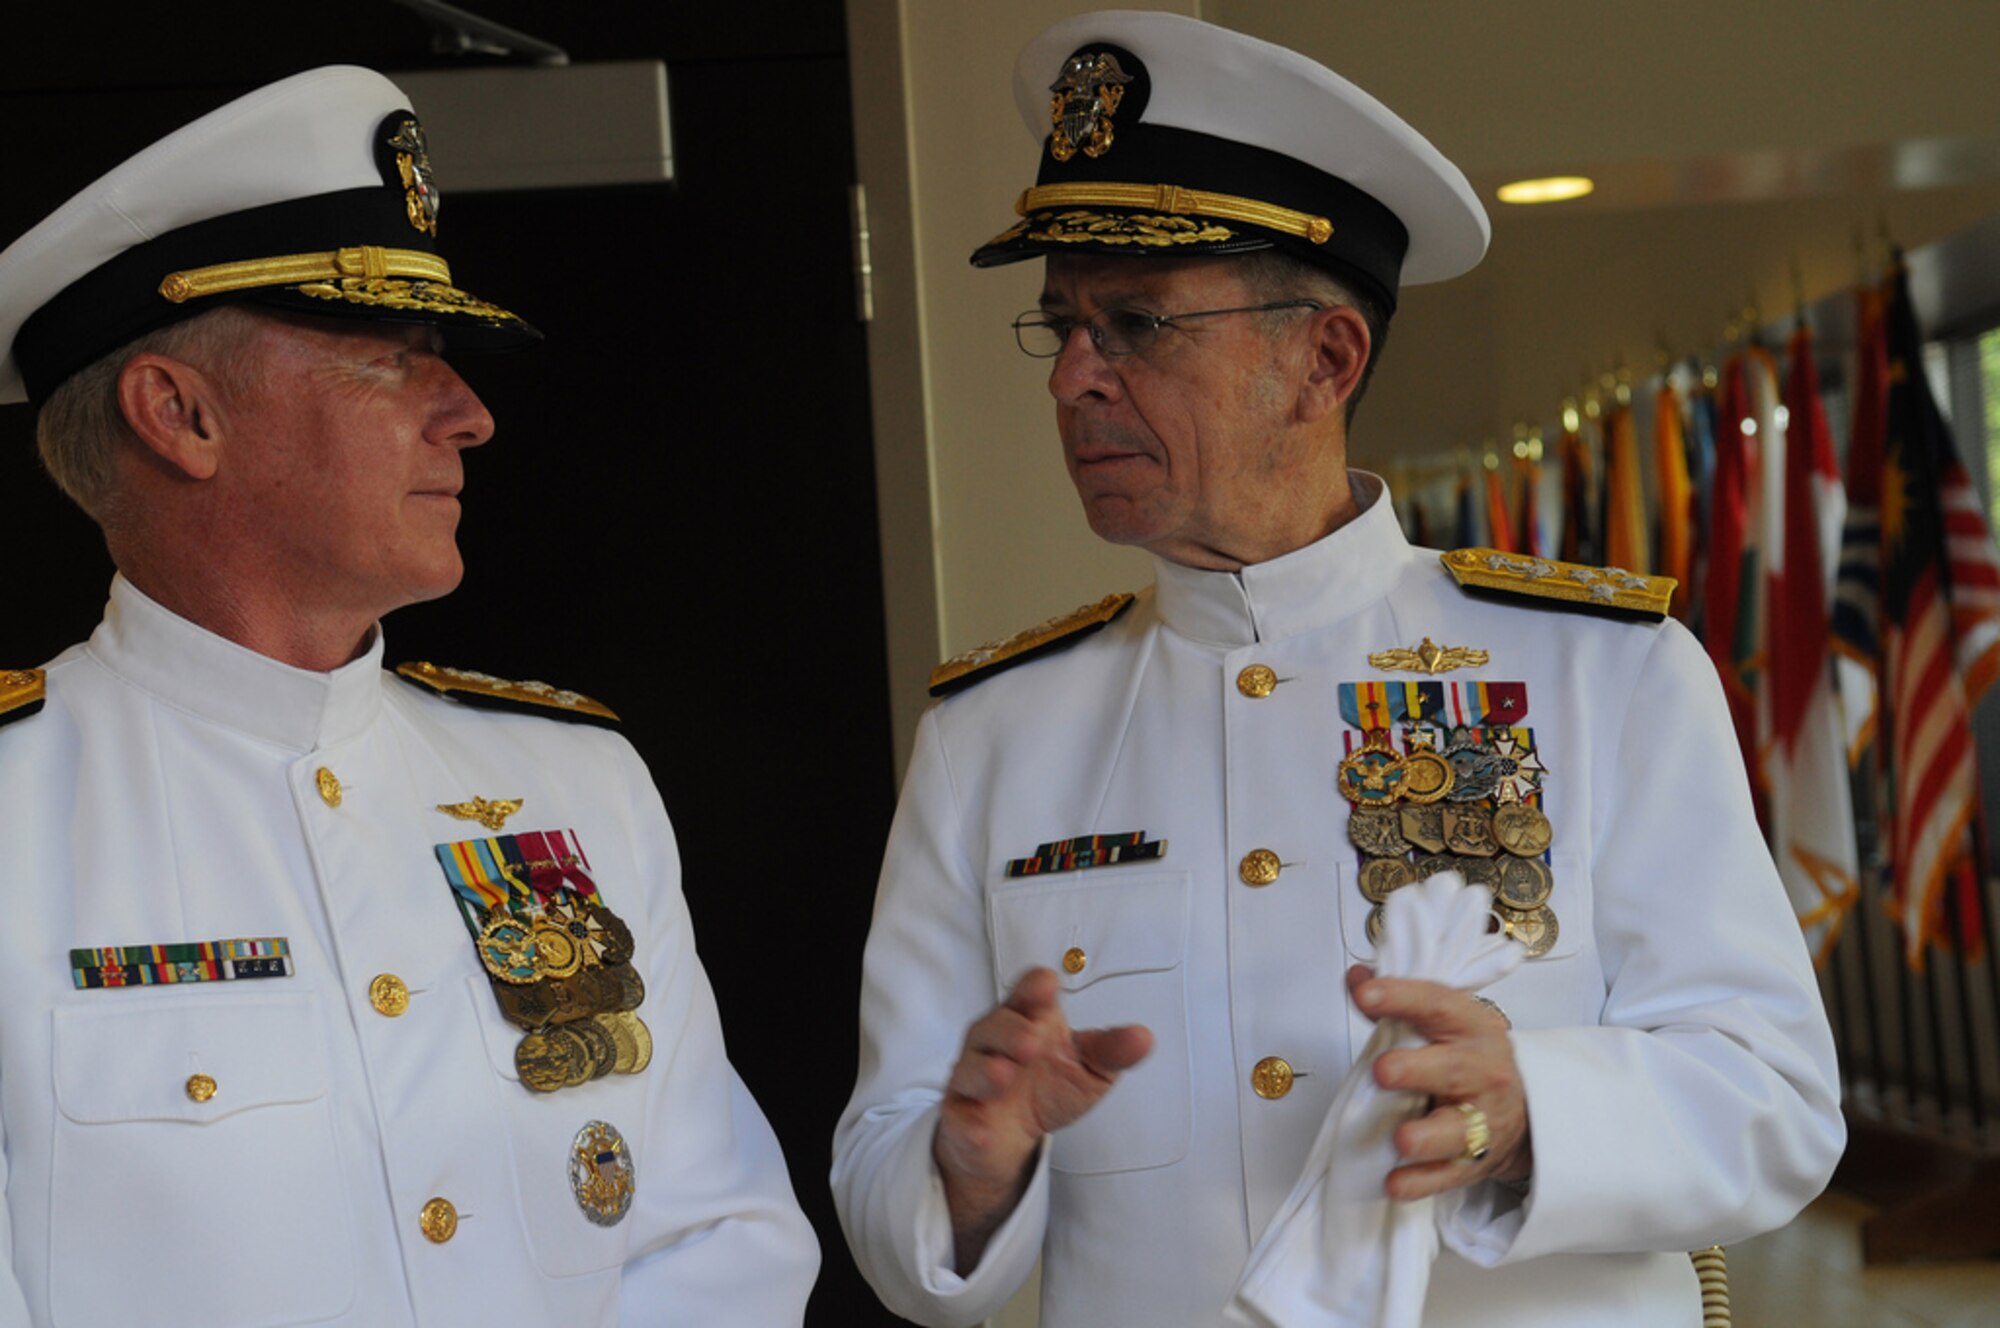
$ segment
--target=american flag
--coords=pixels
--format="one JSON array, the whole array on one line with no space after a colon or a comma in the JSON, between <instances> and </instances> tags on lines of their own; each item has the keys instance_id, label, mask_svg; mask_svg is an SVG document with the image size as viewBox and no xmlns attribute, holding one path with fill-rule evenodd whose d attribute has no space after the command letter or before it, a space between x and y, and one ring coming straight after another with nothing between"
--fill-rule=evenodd
<instances>
[{"instance_id":1,"label":"american flag","mask_svg":"<svg viewBox=\"0 0 2000 1328\"><path fill-rule=\"evenodd\" d=\"M1921 968L1926 944L1947 937L1947 893L1955 894L1961 937L1980 936L1978 873L1972 832L1977 811L1977 781L1969 711L2000 671L2000 563L1977 496L1927 384L1906 273L1898 266L1881 319L1887 387L1878 469L1868 474L1870 438L1857 429L1849 476L1850 517L1845 532L1834 627L1846 651L1877 660L1882 676L1880 734L1891 806L1883 810L1893 889L1910 963ZM1870 526L1877 533L1872 566L1867 545ZM1862 391L1867 392L1868 350L1864 345Z\"/></svg>"}]
</instances>

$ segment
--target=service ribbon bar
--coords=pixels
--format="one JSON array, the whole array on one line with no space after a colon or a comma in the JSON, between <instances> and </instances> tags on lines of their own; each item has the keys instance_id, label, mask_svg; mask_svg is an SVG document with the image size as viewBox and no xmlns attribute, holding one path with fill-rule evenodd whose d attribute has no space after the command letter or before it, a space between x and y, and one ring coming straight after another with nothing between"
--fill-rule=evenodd
<instances>
[{"instance_id":1,"label":"service ribbon bar","mask_svg":"<svg viewBox=\"0 0 2000 1328\"><path fill-rule=\"evenodd\" d=\"M1446 706L1446 684L1441 681L1377 681L1341 683L1338 688L1339 707L1343 718L1350 726L1367 731L1385 730L1398 725L1438 724L1442 722Z\"/></svg>"},{"instance_id":2,"label":"service ribbon bar","mask_svg":"<svg viewBox=\"0 0 2000 1328\"><path fill-rule=\"evenodd\" d=\"M79 989L164 985L290 976L295 972L287 937L269 938L240 938L207 942L71 949L70 956L73 983Z\"/></svg>"},{"instance_id":3,"label":"service ribbon bar","mask_svg":"<svg viewBox=\"0 0 2000 1328\"><path fill-rule=\"evenodd\" d=\"M1524 682L1442 681L1373 681L1339 683L1337 692L1341 717L1350 727L1369 732L1404 726L1429 726L1447 728L1520 725L1528 716L1528 697Z\"/></svg>"},{"instance_id":4,"label":"service ribbon bar","mask_svg":"<svg viewBox=\"0 0 2000 1328\"><path fill-rule=\"evenodd\" d=\"M1155 859L1165 856L1166 840L1146 841L1143 831L1074 837L1040 844L1033 857L1009 860L1006 874L1009 878L1078 870L1127 862Z\"/></svg>"}]
</instances>

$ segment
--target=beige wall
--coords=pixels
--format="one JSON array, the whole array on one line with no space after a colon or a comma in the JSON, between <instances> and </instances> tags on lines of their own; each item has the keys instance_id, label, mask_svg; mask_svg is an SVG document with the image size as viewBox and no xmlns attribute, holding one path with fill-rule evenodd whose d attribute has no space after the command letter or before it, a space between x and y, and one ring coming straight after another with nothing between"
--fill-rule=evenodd
<instances>
[{"instance_id":1,"label":"beige wall","mask_svg":"<svg viewBox=\"0 0 2000 1328\"><path fill-rule=\"evenodd\" d=\"M2000 84L1986 67L2000 43L2000 4L1934 0L1891 8L1866 0L1684 0L1675 6L1568 0L1495 7L1483 0L1436 0L1392 6L1313 0L1183 0L1152 6L1207 18L1305 51L1368 87L1456 159L1482 191L1518 173L1583 168L1605 182L1597 198L1563 209L1495 210L1495 242L1488 262L1468 279L1406 292L1391 350L1357 426L1356 457L1366 465L1440 454L1505 433L1514 420L1549 420L1562 394L1619 361L1649 370L1659 336L1682 351L1718 343L1724 321L1754 293L1768 314L1788 307L1795 255L1816 298L1850 280L1853 230L1885 216L1902 242L1916 246L2000 210ZM878 310L871 347L898 752L905 753L934 660L1150 577L1145 557L1097 543L1082 523L1060 462L1041 367L1014 351L1005 324L1036 298L1037 264L976 273L965 256L1010 221L1013 197L1033 178L1037 150L1011 103L1011 67L1018 49L1048 22L1092 7L1072 0L849 0L860 167L872 201Z\"/></svg>"}]
</instances>

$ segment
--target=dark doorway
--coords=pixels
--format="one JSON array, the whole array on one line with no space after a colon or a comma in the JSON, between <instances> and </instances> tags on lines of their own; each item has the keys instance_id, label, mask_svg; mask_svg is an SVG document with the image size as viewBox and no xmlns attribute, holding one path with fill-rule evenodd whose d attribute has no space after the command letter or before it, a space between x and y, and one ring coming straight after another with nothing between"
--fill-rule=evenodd
<instances>
[{"instance_id":1,"label":"dark doorway","mask_svg":"<svg viewBox=\"0 0 2000 1328\"><path fill-rule=\"evenodd\" d=\"M826 1262L807 1322L831 1328L893 1322L853 1271L826 1192L832 1128L854 1075L859 961L894 792L864 331L854 320L846 191L854 173L843 7L820 0L751 0L731 6L549 6L521 0L473 0L467 8L565 47L576 62L660 57L668 62L677 179L672 185L479 195L447 193L445 244L461 281L530 317L550 338L534 352L460 365L500 423L495 443L471 456L462 543L470 572L458 594L389 620L390 653L575 687L613 704L657 779L681 840L687 892L734 1061L778 1131ZM284 4L219 0L173 11L126 3L13 16L0 59L0 116L9 127L0 246L130 151L247 88L312 65L349 61L389 69L439 66L420 22L386 0ZM17 571L0 582L0 666L35 665L90 632L112 571L95 531L36 471L28 409L0 408L0 507Z\"/></svg>"}]
</instances>

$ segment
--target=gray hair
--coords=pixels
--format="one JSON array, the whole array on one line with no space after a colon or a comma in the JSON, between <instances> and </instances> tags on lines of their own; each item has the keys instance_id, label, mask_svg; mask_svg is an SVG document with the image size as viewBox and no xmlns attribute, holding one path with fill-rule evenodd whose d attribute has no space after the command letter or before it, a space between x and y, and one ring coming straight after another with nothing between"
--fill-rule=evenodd
<instances>
[{"instance_id":1,"label":"gray hair","mask_svg":"<svg viewBox=\"0 0 2000 1328\"><path fill-rule=\"evenodd\" d=\"M117 515L117 458L122 448L137 439L118 401L118 383L124 367L136 354L153 353L187 362L223 379L225 387L239 384L242 374L239 350L257 327L257 316L241 306L225 305L142 336L111 352L66 379L43 404L37 418L37 443L43 467L63 492L102 527Z\"/></svg>"},{"instance_id":2,"label":"gray hair","mask_svg":"<svg viewBox=\"0 0 2000 1328\"><path fill-rule=\"evenodd\" d=\"M1239 277L1253 298L1262 303L1307 297L1327 306L1351 307L1362 316L1370 335L1370 353L1356 388L1344 407L1345 423L1351 428L1355 412L1367 389L1388 338L1390 311L1380 300L1341 281L1329 271L1276 248L1245 253L1235 260ZM1281 315L1267 315L1275 327Z\"/></svg>"}]
</instances>

